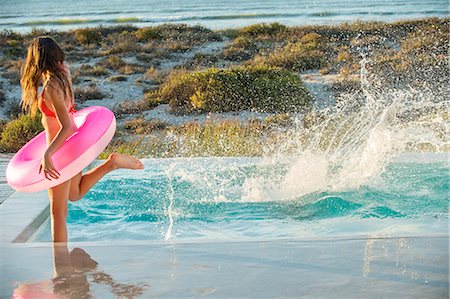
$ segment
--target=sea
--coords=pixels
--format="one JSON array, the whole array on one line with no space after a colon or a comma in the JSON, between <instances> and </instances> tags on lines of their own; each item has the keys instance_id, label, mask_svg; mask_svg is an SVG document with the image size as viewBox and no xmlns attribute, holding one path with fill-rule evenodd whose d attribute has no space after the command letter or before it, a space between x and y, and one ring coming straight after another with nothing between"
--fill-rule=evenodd
<instances>
[{"instance_id":1,"label":"sea","mask_svg":"<svg viewBox=\"0 0 450 299\"><path fill-rule=\"evenodd\" d=\"M414 19L428 17L447 17L449 12L449 4L448 0L286 0L134 0L60 0L56 1L44 0L0 0L0 30L11 30L23 33L29 32L34 28L50 30L65 30L82 27L107 26L123 24L132 24L139 27L151 26L167 23L183 23L191 25L200 25L212 29L236 28L258 23L266 23L277 22L287 25L304 25L333 24L345 22L364 21L381 21L388 22L407 19Z\"/></svg>"}]
</instances>

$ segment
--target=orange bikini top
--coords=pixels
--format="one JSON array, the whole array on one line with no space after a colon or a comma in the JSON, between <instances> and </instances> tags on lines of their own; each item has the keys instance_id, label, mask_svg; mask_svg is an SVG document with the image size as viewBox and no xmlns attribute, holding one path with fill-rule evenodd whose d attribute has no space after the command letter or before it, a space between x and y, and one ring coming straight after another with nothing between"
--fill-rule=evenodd
<instances>
[{"instance_id":1,"label":"orange bikini top","mask_svg":"<svg viewBox=\"0 0 450 299\"><path fill-rule=\"evenodd\" d=\"M48 117L56 117L56 114L48 108L46 104L43 96L44 91L44 87L40 95L40 98L38 102L38 107L42 114L46 115ZM69 110L69 111L67 112L72 113L76 112L75 107L75 103Z\"/></svg>"}]
</instances>

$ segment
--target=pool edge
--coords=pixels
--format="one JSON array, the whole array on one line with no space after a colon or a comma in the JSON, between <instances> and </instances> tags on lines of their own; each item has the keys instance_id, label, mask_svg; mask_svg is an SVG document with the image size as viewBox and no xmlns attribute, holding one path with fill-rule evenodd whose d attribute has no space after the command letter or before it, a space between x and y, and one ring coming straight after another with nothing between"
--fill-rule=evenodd
<instances>
[{"instance_id":1,"label":"pool edge","mask_svg":"<svg viewBox=\"0 0 450 299\"><path fill-rule=\"evenodd\" d=\"M0 232L0 244L11 243L22 243L27 242L45 221L49 216L49 203L46 191L42 191L35 193L23 193L15 192L8 197L0 206L1 229Z\"/></svg>"}]
</instances>

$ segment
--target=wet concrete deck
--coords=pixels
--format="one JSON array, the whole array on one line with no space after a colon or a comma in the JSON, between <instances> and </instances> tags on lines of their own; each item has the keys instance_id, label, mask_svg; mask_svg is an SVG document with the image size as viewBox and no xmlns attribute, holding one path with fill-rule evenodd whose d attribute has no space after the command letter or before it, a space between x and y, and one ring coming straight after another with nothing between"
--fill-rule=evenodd
<instances>
[{"instance_id":1,"label":"wet concrete deck","mask_svg":"<svg viewBox=\"0 0 450 299\"><path fill-rule=\"evenodd\" d=\"M6 183L6 169L11 157L7 155L0 154L0 243L19 242L23 242L28 239L45 220L49 214L49 203L46 191L31 193L22 193L16 192Z\"/></svg>"},{"instance_id":2,"label":"wet concrete deck","mask_svg":"<svg viewBox=\"0 0 450 299\"><path fill-rule=\"evenodd\" d=\"M0 249L1 267L1 298L8 298L13 295L34 298L55 298L50 296L55 294L75 298L112 298L116 297L131 298L180 298L184 297L229 298L304 298L448 298L449 292L448 257L448 236L441 237L366 239L314 240L289 240L187 244L158 242L76 244L52 248L52 244L3 244Z\"/></svg>"}]
</instances>

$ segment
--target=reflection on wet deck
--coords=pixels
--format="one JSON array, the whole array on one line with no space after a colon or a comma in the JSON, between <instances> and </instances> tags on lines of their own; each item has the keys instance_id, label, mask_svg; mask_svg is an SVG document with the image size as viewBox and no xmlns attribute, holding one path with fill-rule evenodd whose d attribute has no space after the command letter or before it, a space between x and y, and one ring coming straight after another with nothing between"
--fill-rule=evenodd
<instances>
[{"instance_id":1,"label":"reflection on wet deck","mask_svg":"<svg viewBox=\"0 0 450 299\"><path fill-rule=\"evenodd\" d=\"M127 298L180 297L297 297L387 297L448 298L449 289L448 270L448 236L423 238L345 239L335 240L298 240L184 244L159 242L78 244L73 242L67 246L54 247L50 244L24 244L20 245L6 244L1 247L2 272L0 297L20 296L47 297L61 295L71 298L100 298L123 297Z\"/></svg>"}]
</instances>

